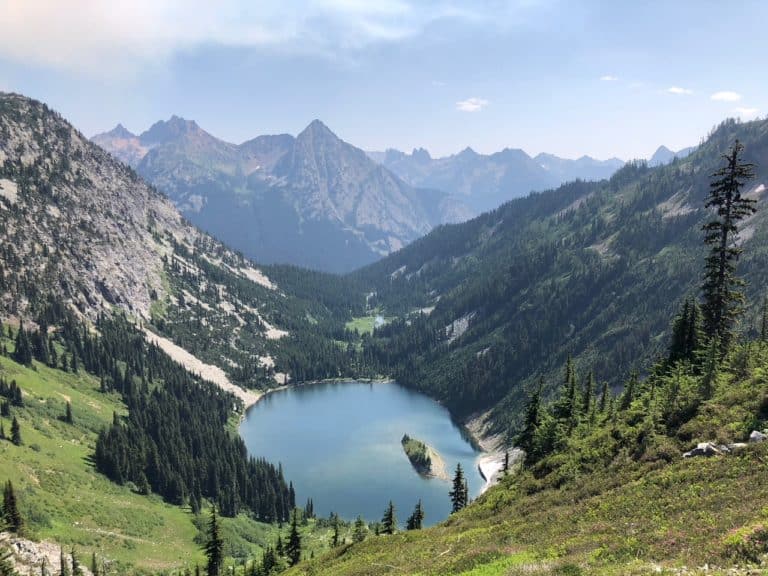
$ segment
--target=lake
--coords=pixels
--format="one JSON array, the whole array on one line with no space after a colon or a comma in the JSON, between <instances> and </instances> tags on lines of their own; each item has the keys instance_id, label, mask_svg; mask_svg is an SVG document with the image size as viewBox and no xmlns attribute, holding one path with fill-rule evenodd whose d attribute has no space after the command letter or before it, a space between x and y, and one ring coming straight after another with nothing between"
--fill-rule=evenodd
<instances>
[{"instance_id":1,"label":"lake","mask_svg":"<svg viewBox=\"0 0 768 576\"><path fill-rule=\"evenodd\" d=\"M476 459L479 454L453 422L447 410L430 398L394 383L376 383L346 382L316 384L277 391L266 396L249 410L239 430L251 455L282 463L286 478L294 483L298 506L303 506L308 497L312 497L316 514L326 516L332 511L351 521L360 513L367 521L380 520L390 499L394 502L399 524L403 525L420 498L426 514L425 526L444 520L450 514L449 481L421 478L413 469L399 442L405 433L429 444L441 454L452 478L457 463L461 462L468 479L470 495L476 497L484 483L477 470Z\"/></svg>"}]
</instances>

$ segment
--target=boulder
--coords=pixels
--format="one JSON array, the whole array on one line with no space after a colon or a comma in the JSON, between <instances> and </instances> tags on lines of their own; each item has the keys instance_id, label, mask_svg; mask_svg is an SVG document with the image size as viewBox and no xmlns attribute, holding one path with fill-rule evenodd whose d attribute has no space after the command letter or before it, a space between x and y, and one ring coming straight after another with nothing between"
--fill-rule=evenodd
<instances>
[{"instance_id":1,"label":"boulder","mask_svg":"<svg viewBox=\"0 0 768 576\"><path fill-rule=\"evenodd\" d=\"M749 439L749 443L756 443L763 442L768 440L768 435L759 431L755 430L750 433Z\"/></svg>"},{"instance_id":2,"label":"boulder","mask_svg":"<svg viewBox=\"0 0 768 576\"><path fill-rule=\"evenodd\" d=\"M725 453L722 449L711 442L703 442L697 444L696 448L692 449L692 450L683 454L683 458L687 458L701 456L709 457L718 455L722 455Z\"/></svg>"}]
</instances>

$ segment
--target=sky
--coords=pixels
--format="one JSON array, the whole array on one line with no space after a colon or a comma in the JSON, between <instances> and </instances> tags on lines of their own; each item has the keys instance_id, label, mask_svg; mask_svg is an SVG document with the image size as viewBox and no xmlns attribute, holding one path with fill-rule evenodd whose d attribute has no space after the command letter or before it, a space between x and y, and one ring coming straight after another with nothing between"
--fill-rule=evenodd
<instances>
[{"instance_id":1,"label":"sky","mask_svg":"<svg viewBox=\"0 0 768 576\"><path fill-rule=\"evenodd\" d=\"M727 116L748 120L768 114L768 77L766 73L768 1L692 1L464 0L0 0L0 90L17 92L45 101L89 136L120 123L137 133L174 114L193 120L219 138L238 143L261 134L297 133L318 117L343 139L366 150L427 148L435 157L455 153L469 146L482 153L520 147L530 154L547 152L573 158L586 154L596 157L645 158L662 144L674 150L696 144Z\"/></svg>"}]
</instances>

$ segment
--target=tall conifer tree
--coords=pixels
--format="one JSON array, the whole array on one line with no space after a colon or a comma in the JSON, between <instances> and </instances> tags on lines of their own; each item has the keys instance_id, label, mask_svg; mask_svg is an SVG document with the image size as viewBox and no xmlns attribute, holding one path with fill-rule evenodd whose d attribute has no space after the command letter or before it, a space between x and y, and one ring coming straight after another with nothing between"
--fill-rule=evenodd
<instances>
[{"instance_id":1,"label":"tall conifer tree","mask_svg":"<svg viewBox=\"0 0 768 576\"><path fill-rule=\"evenodd\" d=\"M467 504L468 497L464 475L461 463L458 463L456 469L452 485L452 489L449 493L452 503L452 512L456 512L464 508Z\"/></svg>"},{"instance_id":2,"label":"tall conifer tree","mask_svg":"<svg viewBox=\"0 0 768 576\"><path fill-rule=\"evenodd\" d=\"M293 566L299 563L301 559L301 537L298 530L297 517L297 511L294 510L292 519L291 528L288 541L286 548L286 552L290 565Z\"/></svg>"},{"instance_id":3,"label":"tall conifer tree","mask_svg":"<svg viewBox=\"0 0 768 576\"><path fill-rule=\"evenodd\" d=\"M394 534L397 529L397 523L395 509L393 502L389 500L389 503L386 509L382 519L382 533L387 534Z\"/></svg>"},{"instance_id":4,"label":"tall conifer tree","mask_svg":"<svg viewBox=\"0 0 768 576\"><path fill-rule=\"evenodd\" d=\"M741 193L743 188L755 175L754 165L742 161L743 145L737 140L728 152L722 156L726 164L713 174L706 207L715 209L715 217L703 227L705 234L704 241L711 249L706 259L704 281L702 286L704 327L707 337L718 339L721 356L727 351L732 340L735 321L743 310L744 296L741 290L745 282L736 275L736 262L743 249L735 243L739 222L756 211L756 200L743 197Z\"/></svg>"},{"instance_id":5,"label":"tall conifer tree","mask_svg":"<svg viewBox=\"0 0 768 576\"><path fill-rule=\"evenodd\" d=\"M215 504L211 509L211 513L208 528L208 540L205 546L205 552L207 559L206 572L208 576L219 576L223 565L223 541L220 532L220 528L216 512Z\"/></svg>"}]
</instances>

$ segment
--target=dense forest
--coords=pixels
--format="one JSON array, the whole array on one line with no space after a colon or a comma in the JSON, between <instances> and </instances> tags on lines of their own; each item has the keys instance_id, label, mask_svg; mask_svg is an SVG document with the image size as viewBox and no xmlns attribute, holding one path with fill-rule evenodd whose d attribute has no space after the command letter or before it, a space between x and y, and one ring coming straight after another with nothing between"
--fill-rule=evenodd
<instances>
[{"instance_id":1,"label":"dense forest","mask_svg":"<svg viewBox=\"0 0 768 576\"><path fill-rule=\"evenodd\" d=\"M509 203L468 223L440 228L397 253L353 275L353 279L373 295L369 303L397 318L361 340L363 364L441 400L460 418L491 407L498 430L518 429L527 390L533 389L542 375L546 377L543 395L549 398L555 391L550 383L570 354L581 370L592 370L597 381L618 389L633 370L646 374L656 358L663 354L670 321L685 298L697 293L703 254L700 229L709 216L703 204L711 175L719 166L719 157L738 137L745 145L745 159L758 164L757 182L764 178L768 164L768 121L741 123L729 120L718 127L691 157L654 169L641 162L628 164L607 181L596 183L576 182ZM737 242L750 246L738 263L748 282L749 303L739 333L753 336L768 275L768 231L765 213L747 218ZM766 194L754 181L744 193L757 201Z\"/></svg>"},{"instance_id":2,"label":"dense forest","mask_svg":"<svg viewBox=\"0 0 768 576\"><path fill-rule=\"evenodd\" d=\"M132 482L141 493L155 492L173 504L190 504L193 510L201 510L203 498L216 502L224 516L235 516L241 509L251 511L259 520L286 522L295 503L293 487L284 480L281 469L263 460L250 457L241 438L228 432L226 426L234 408L241 410L234 397L210 383L193 376L154 345L148 344L139 330L120 316L101 317L96 325L97 335L63 305L54 301L48 305L38 321L40 328L30 332L21 327L17 332L14 358L28 365L33 358L43 363L73 371L84 370L100 379L103 393L118 391L129 410L125 419L115 415L112 425L98 436L94 456L96 468L117 483ZM0 388L14 398L13 385ZM55 351L57 347L64 348L59 361ZM48 327L56 327L48 338Z\"/></svg>"}]
</instances>

